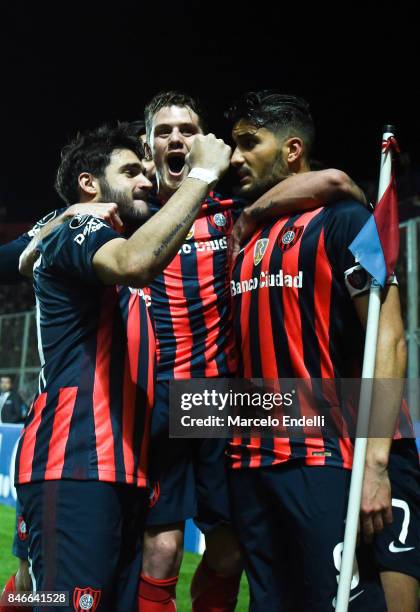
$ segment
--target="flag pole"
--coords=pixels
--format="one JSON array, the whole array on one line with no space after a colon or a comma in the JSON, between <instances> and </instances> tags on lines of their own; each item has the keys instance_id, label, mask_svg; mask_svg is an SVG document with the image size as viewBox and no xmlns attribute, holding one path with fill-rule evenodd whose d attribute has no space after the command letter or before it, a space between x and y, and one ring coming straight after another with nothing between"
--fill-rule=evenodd
<instances>
[{"instance_id":1,"label":"flag pole","mask_svg":"<svg viewBox=\"0 0 420 612\"><path fill-rule=\"evenodd\" d=\"M337 595L336 612L347 612L350 594L360 510L367 445L367 435L369 424L373 386L371 381L374 377L377 341L381 301L381 286L376 280L372 278L370 291L363 364L362 379L352 471L343 548ZM378 195L377 202L380 201L391 180L392 164L392 148L386 146L390 138L394 137L395 128L386 124L383 131Z\"/></svg>"}]
</instances>

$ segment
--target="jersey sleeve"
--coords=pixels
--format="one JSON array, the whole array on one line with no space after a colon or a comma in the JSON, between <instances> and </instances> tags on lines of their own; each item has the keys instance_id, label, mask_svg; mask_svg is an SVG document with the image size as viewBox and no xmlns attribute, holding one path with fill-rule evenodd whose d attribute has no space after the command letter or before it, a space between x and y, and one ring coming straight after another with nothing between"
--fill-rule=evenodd
<instances>
[{"instance_id":1,"label":"jersey sleeve","mask_svg":"<svg viewBox=\"0 0 420 612\"><path fill-rule=\"evenodd\" d=\"M32 228L14 240L6 244L0 246L0 284L9 284L21 281L24 277L19 272L19 259L21 254L35 235L37 235L41 228L59 215L65 208L52 211L36 222Z\"/></svg>"},{"instance_id":2,"label":"jersey sleeve","mask_svg":"<svg viewBox=\"0 0 420 612\"><path fill-rule=\"evenodd\" d=\"M6 244L0 246L0 284L7 284L19 282L24 279L19 272L19 259L21 254L29 243L30 242L30 238L26 232L16 239Z\"/></svg>"},{"instance_id":3,"label":"jersey sleeve","mask_svg":"<svg viewBox=\"0 0 420 612\"><path fill-rule=\"evenodd\" d=\"M370 288L370 276L356 260L353 254L348 248L356 236L371 216L371 212L359 203L350 201L346 201L331 206L327 209L327 218L325 226L325 245L331 265L339 280L343 281L352 298L368 292ZM387 279L387 285L398 283L394 274Z\"/></svg>"},{"instance_id":4,"label":"jersey sleeve","mask_svg":"<svg viewBox=\"0 0 420 612\"><path fill-rule=\"evenodd\" d=\"M101 285L102 284L95 271L92 261L95 254L104 244L116 238L121 238L120 234L113 229L102 219L87 215L77 215L68 222L60 226L41 242L40 247L44 267L52 269L56 272L83 282L87 284Z\"/></svg>"}]
</instances>

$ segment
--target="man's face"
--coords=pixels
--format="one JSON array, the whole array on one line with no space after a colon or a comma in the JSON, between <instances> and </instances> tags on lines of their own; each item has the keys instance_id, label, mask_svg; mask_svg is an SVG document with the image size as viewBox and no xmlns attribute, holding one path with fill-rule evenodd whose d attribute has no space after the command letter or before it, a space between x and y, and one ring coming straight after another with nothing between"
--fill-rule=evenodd
<instances>
[{"instance_id":1,"label":"man's face","mask_svg":"<svg viewBox=\"0 0 420 612\"><path fill-rule=\"evenodd\" d=\"M154 116L150 139L154 163L155 163L159 194L169 197L176 191L188 175L189 169L185 164L185 157L189 153L195 136L199 133L203 133L199 123L199 116L188 107L171 106L160 109Z\"/></svg>"},{"instance_id":2,"label":"man's face","mask_svg":"<svg viewBox=\"0 0 420 612\"><path fill-rule=\"evenodd\" d=\"M0 380L0 391L3 392L7 392L11 390L13 385L12 384L12 380L9 378L11 377L1 377Z\"/></svg>"},{"instance_id":3,"label":"man's face","mask_svg":"<svg viewBox=\"0 0 420 612\"><path fill-rule=\"evenodd\" d=\"M290 172L284 158L282 143L274 133L265 128L259 128L245 119L241 119L233 128L232 136L236 146L231 159L231 164L237 171L240 183L239 190L240 195L250 199L255 199L264 193L273 186L288 176Z\"/></svg>"},{"instance_id":4,"label":"man's face","mask_svg":"<svg viewBox=\"0 0 420 612\"><path fill-rule=\"evenodd\" d=\"M124 223L139 225L145 221L150 215L147 200L148 194L153 185L144 174L145 170L139 159L133 151L126 149L117 149L112 152L110 164L106 167L104 176L99 179L100 191L98 195L99 201L106 202L115 202L118 206L118 211L121 218Z\"/></svg>"}]
</instances>

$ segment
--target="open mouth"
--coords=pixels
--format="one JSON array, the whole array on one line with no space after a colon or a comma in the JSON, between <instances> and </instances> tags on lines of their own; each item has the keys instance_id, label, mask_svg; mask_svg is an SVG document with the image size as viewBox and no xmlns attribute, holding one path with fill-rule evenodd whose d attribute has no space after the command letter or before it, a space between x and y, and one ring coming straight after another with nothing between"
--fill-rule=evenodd
<instances>
[{"instance_id":1,"label":"open mouth","mask_svg":"<svg viewBox=\"0 0 420 612\"><path fill-rule=\"evenodd\" d=\"M178 154L173 154L167 157L167 161L168 167L171 174L177 176L181 174L184 168L185 164L185 156L182 152Z\"/></svg>"}]
</instances>

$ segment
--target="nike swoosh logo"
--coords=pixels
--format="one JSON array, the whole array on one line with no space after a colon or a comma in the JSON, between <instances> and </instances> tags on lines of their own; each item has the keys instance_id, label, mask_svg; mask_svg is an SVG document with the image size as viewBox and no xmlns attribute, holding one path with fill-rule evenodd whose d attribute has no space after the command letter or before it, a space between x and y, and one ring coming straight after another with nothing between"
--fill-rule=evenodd
<instances>
[{"instance_id":1,"label":"nike swoosh logo","mask_svg":"<svg viewBox=\"0 0 420 612\"><path fill-rule=\"evenodd\" d=\"M391 542L389 545L389 551L393 553L408 552L406 551L414 550L415 547L399 547L395 546L394 542Z\"/></svg>"},{"instance_id":2,"label":"nike swoosh logo","mask_svg":"<svg viewBox=\"0 0 420 612\"><path fill-rule=\"evenodd\" d=\"M365 591L363 590L350 597L349 598L349 603L355 599L359 596ZM337 601L336 596L333 600L332 604L335 609L336 605Z\"/></svg>"}]
</instances>

